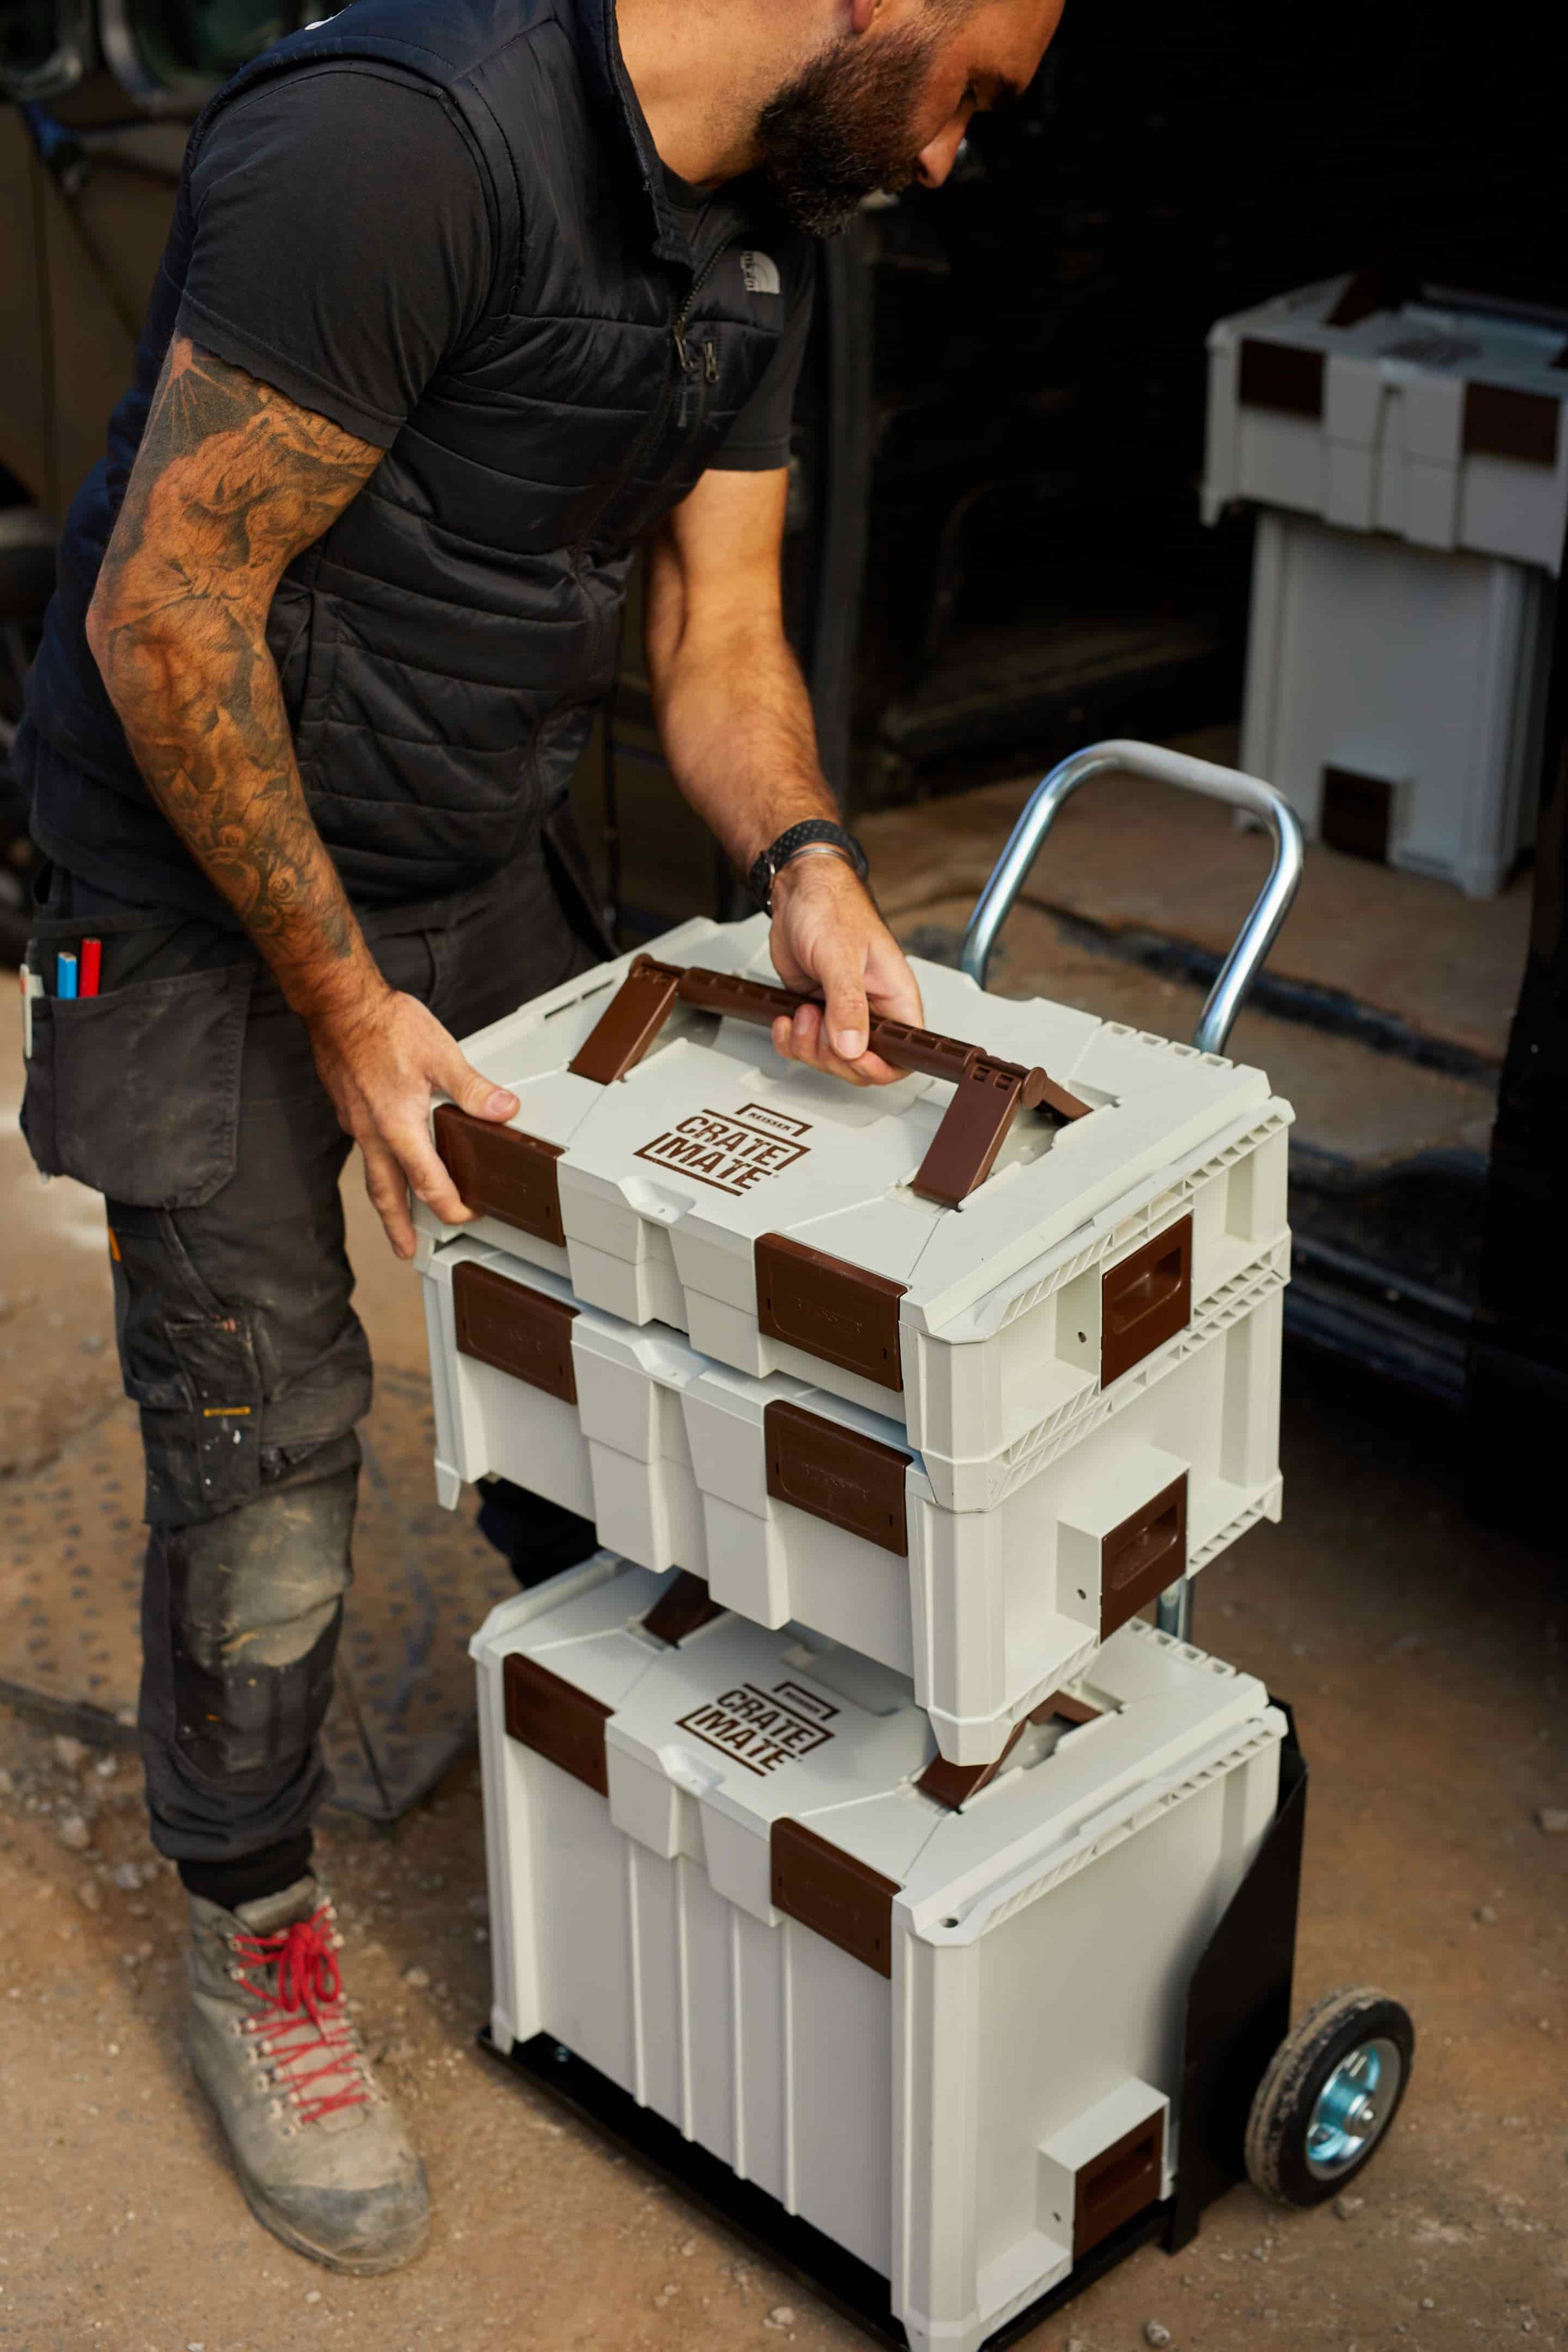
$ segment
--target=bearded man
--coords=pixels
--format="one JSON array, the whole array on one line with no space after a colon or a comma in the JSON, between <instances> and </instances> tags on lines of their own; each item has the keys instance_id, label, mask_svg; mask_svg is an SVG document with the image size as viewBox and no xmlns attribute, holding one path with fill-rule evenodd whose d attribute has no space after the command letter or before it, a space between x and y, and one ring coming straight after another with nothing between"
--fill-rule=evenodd
<instances>
[{"instance_id":1,"label":"bearded man","mask_svg":"<svg viewBox=\"0 0 1568 2352\"><path fill-rule=\"evenodd\" d=\"M612 675L629 550L647 545L647 660L661 736L675 781L770 908L780 976L823 1000L776 1028L779 1051L861 1085L893 1075L868 1049L868 1007L918 1023L921 1003L817 764L808 702L782 628L779 573L792 397L809 313L812 247L874 189L943 181L972 115L1030 81L1061 0L360 0L242 69L195 124L132 388L71 515L18 751L43 856L25 1121L37 1160L106 1194L124 1385L142 1409L149 1527L140 1726L154 1844L177 1864L191 1902L189 2049L256 2214L295 2249L344 2270L387 2270L416 2252L428 2227L425 2172L351 2025L310 1839L370 1381L336 1189L352 1137L394 1249L412 1253L408 1190L452 1223L467 1216L427 1133L432 1089L498 1121L519 1108L453 1042L606 952L563 809L573 770ZM101 942L96 995L57 993L59 958Z\"/></svg>"}]
</instances>

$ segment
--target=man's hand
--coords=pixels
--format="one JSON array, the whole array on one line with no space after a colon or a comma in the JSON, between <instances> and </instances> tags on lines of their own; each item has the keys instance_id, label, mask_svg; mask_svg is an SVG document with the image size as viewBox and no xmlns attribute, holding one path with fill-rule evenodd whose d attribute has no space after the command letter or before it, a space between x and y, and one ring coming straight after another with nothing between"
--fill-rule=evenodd
<instances>
[{"instance_id":1,"label":"man's hand","mask_svg":"<svg viewBox=\"0 0 1568 2352\"><path fill-rule=\"evenodd\" d=\"M518 1098L473 1070L447 1030L418 1000L381 984L379 994L368 992L361 1004L310 1023L317 1067L342 1126L362 1149L367 1191L398 1256L411 1257L416 1241L406 1197L409 1189L444 1221L457 1225L471 1219L431 1140L427 1118L432 1093L442 1090L473 1116L503 1123L518 1111Z\"/></svg>"},{"instance_id":2,"label":"man's hand","mask_svg":"<svg viewBox=\"0 0 1568 2352\"><path fill-rule=\"evenodd\" d=\"M775 968L786 987L822 994L826 1006L804 1005L791 1021L781 1018L773 1024L773 1043L781 1055L859 1086L891 1083L903 1074L867 1049L870 1013L921 1025L924 1020L920 993L910 966L852 868L836 855L800 856L781 870L773 882L771 950Z\"/></svg>"}]
</instances>

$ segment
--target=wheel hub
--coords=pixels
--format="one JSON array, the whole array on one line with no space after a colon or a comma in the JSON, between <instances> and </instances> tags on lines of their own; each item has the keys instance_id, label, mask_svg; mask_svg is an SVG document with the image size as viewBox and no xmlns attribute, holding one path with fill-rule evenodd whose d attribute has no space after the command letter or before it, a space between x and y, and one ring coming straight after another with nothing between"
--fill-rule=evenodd
<instances>
[{"instance_id":1,"label":"wheel hub","mask_svg":"<svg viewBox=\"0 0 1568 2352\"><path fill-rule=\"evenodd\" d=\"M1398 2047L1381 2035L1359 2045L1339 2062L1315 2100L1306 2136L1306 2156L1309 2171L1321 2179L1346 2172L1364 2158L1386 2125L1400 2086L1402 2062Z\"/></svg>"}]
</instances>

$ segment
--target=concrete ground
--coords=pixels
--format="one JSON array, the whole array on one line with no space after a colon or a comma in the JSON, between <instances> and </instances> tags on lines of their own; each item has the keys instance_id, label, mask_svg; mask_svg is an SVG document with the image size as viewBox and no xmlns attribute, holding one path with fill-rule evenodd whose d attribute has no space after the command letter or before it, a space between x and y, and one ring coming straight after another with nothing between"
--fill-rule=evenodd
<instances>
[{"instance_id":1,"label":"concrete ground","mask_svg":"<svg viewBox=\"0 0 1568 2352\"><path fill-rule=\"evenodd\" d=\"M1211 2210L1198 2242L1174 2262L1150 2247L1034 2335L1033 2347L1127 2352L1163 2327L1179 2352L1435 2352L1568 2338L1568 1751L1563 1699L1568 1611L1561 1568L1477 1530L1458 1507L1458 1430L1440 1412L1301 1356L1287 1366L1285 1524L1254 1530L1203 1575L1196 1634L1295 1703L1312 1775L1296 2007L1335 1984L1378 1982L1412 2008L1419 2042L1412 2092L1387 2146L1342 2207L1285 2214L1240 2188ZM417 2266L391 2279L348 2283L291 2256L252 2223L178 2053L182 1909L177 1885L150 1852L130 1756L57 1748L58 1734L0 1712L0 2347L42 2352L90 2344L122 2352L403 2352L437 2341L471 2352L587 2347L602 2352L763 2352L777 2342L846 2352L862 2339L812 2294L537 2095L495 2074L471 2047L488 1997L479 1785L467 1761L389 1837L338 1823L322 1839L346 1923L348 1979L372 2042L425 2147L437 2204L434 2243ZM116 1402L100 1209L73 1186L37 1189L6 1120L0 1131L0 1496ZM417 1361L417 1301L356 1205L353 1244L382 1361Z\"/></svg>"}]
</instances>

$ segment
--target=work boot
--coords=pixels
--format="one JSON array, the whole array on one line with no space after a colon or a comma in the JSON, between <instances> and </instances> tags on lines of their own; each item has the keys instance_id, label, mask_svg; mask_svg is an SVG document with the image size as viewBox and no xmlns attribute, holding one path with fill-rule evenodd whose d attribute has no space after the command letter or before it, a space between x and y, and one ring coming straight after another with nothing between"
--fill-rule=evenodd
<instances>
[{"instance_id":1,"label":"work boot","mask_svg":"<svg viewBox=\"0 0 1568 2352\"><path fill-rule=\"evenodd\" d=\"M333 1908L315 1877L307 1875L281 1893L241 1905L234 1912L193 1895L186 2047L198 2081L216 2110L247 2200L256 2216L289 2246L334 2269L363 2273L385 2272L410 2261L424 2246L430 2215L425 2169L390 2099L378 2084L343 2000Z\"/></svg>"}]
</instances>

